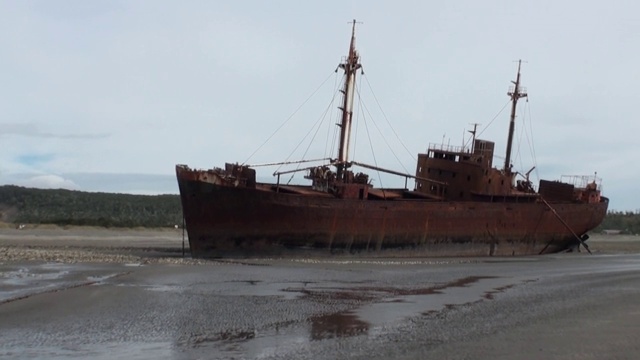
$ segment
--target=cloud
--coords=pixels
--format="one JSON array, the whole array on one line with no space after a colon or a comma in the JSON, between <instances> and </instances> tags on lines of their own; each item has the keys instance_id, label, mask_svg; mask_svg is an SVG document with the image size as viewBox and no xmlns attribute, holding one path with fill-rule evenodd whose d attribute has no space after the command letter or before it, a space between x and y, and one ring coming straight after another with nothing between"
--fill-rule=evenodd
<instances>
[{"instance_id":1,"label":"cloud","mask_svg":"<svg viewBox=\"0 0 640 360\"><path fill-rule=\"evenodd\" d=\"M0 136L7 135L15 135L28 137L43 138L72 139L97 139L106 138L111 135L107 133L85 133L87 134L78 133L64 134L60 133L59 134L41 131L35 123L0 123Z\"/></svg>"},{"instance_id":2,"label":"cloud","mask_svg":"<svg viewBox=\"0 0 640 360\"><path fill-rule=\"evenodd\" d=\"M123 193L148 195L167 194L174 194L178 193L178 188L176 179L174 175L135 174L135 173L122 174L108 173L63 173L62 176L75 182L82 191Z\"/></svg>"},{"instance_id":3,"label":"cloud","mask_svg":"<svg viewBox=\"0 0 640 360\"><path fill-rule=\"evenodd\" d=\"M57 175L38 175L17 183L15 184L18 185L28 187L46 189L59 189L78 190L79 186L72 181Z\"/></svg>"}]
</instances>

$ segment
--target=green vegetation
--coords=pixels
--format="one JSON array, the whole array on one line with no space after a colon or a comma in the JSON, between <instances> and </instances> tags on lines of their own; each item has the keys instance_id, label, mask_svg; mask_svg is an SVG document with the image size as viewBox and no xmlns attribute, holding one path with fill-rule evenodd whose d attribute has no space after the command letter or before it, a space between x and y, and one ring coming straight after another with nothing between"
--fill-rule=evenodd
<instances>
[{"instance_id":1,"label":"green vegetation","mask_svg":"<svg viewBox=\"0 0 640 360\"><path fill-rule=\"evenodd\" d=\"M182 222L182 212L179 195L159 195L155 196L103 193L95 193L57 189L53 190L37 189L14 186L0 186L0 222L5 222L17 224L45 224L114 227L171 227Z\"/></svg>"},{"instance_id":2,"label":"green vegetation","mask_svg":"<svg viewBox=\"0 0 640 360\"><path fill-rule=\"evenodd\" d=\"M594 229L594 232L599 232L605 230L620 230L624 234L640 234L640 212L625 211L625 212L612 210L608 212L602 224L598 228Z\"/></svg>"}]
</instances>

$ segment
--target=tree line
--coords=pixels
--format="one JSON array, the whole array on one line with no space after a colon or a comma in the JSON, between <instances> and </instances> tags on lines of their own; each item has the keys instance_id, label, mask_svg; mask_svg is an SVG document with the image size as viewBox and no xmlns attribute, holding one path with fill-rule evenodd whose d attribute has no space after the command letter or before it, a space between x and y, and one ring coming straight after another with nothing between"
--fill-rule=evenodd
<instances>
[{"instance_id":1,"label":"tree line","mask_svg":"<svg viewBox=\"0 0 640 360\"><path fill-rule=\"evenodd\" d=\"M640 212L624 211L620 211L611 210L607 214L604 220L600 226L593 231L597 232L605 230L618 230L625 234L640 234Z\"/></svg>"},{"instance_id":2,"label":"tree line","mask_svg":"<svg viewBox=\"0 0 640 360\"><path fill-rule=\"evenodd\" d=\"M58 189L42 189L28 188L10 185L0 186L0 221L17 224L48 224L111 227L171 227L182 223L182 212L179 195L138 195L77 191Z\"/></svg>"}]
</instances>

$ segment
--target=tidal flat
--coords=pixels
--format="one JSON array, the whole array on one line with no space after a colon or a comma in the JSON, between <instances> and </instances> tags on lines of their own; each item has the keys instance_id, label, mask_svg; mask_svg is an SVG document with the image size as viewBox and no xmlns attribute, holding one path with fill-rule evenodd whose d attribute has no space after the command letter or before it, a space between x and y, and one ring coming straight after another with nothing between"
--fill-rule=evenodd
<instances>
[{"instance_id":1,"label":"tidal flat","mask_svg":"<svg viewBox=\"0 0 640 360\"><path fill-rule=\"evenodd\" d=\"M589 242L593 256L585 252L525 257L401 259L333 258L201 260L182 256L182 234L180 230L114 229L40 227L20 230L8 228L0 229L0 358L85 358L254 359L412 359L435 358L464 359L636 359L640 349L636 340L640 330L640 240L632 236L592 236Z\"/></svg>"}]
</instances>

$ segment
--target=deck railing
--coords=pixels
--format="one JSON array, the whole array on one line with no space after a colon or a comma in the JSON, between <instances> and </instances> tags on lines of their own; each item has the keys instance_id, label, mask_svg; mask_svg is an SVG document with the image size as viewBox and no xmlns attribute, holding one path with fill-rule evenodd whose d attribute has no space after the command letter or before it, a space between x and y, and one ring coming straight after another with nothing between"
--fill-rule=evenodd
<instances>
[{"instance_id":1,"label":"deck railing","mask_svg":"<svg viewBox=\"0 0 640 360\"><path fill-rule=\"evenodd\" d=\"M453 153L470 153L470 148L467 148L463 146L457 146L445 144L442 144L430 143L428 149L429 151L436 150L448 152Z\"/></svg>"},{"instance_id":2,"label":"deck railing","mask_svg":"<svg viewBox=\"0 0 640 360\"><path fill-rule=\"evenodd\" d=\"M561 175L561 182L567 183L572 185L577 188L586 188L588 184L595 183L598 190L601 190L602 184L602 179L594 175Z\"/></svg>"}]
</instances>

